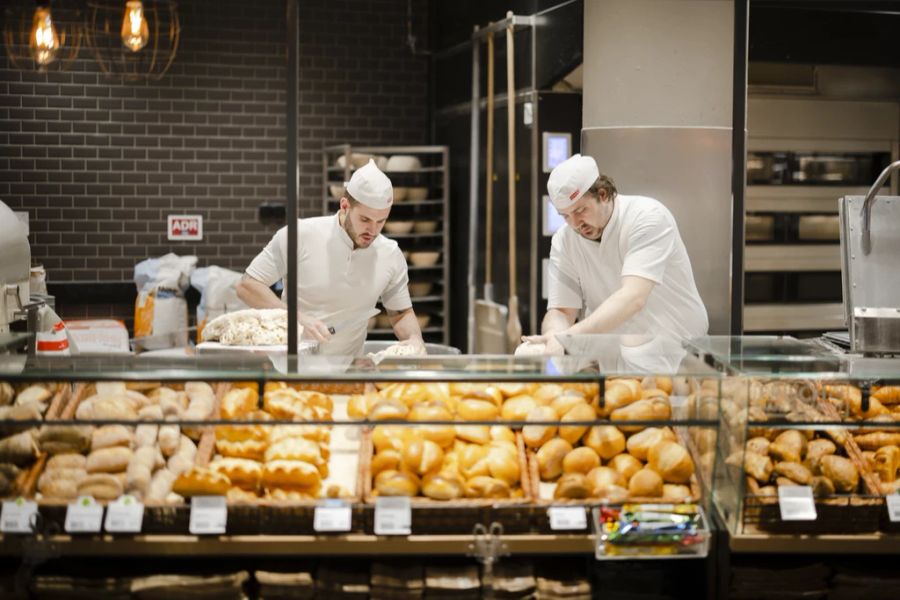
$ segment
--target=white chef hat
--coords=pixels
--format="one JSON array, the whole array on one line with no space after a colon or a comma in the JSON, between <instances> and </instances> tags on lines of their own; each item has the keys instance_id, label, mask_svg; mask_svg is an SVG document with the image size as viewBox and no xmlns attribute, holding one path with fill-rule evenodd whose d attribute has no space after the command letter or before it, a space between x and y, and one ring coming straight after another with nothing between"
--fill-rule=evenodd
<instances>
[{"instance_id":1,"label":"white chef hat","mask_svg":"<svg viewBox=\"0 0 900 600\"><path fill-rule=\"evenodd\" d=\"M549 177L547 187L550 198L557 210L564 210L570 207L580 199L596 181L600 175L596 162L592 157L576 154L555 167Z\"/></svg>"},{"instance_id":2,"label":"white chef hat","mask_svg":"<svg viewBox=\"0 0 900 600\"><path fill-rule=\"evenodd\" d=\"M379 169L371 158L366 165L355 171L346 185L347 191L354 199L371 208L379 210L389 208L393 201L393 189L390 179Z\"/></svg>"}]
</instances>

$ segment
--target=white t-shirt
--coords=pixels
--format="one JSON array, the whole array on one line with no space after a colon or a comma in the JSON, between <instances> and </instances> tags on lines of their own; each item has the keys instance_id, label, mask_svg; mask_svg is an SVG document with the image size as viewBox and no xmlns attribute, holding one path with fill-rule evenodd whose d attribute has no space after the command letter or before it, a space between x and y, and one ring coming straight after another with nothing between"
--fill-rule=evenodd
<instances>
[{"instance_id":1,"label":"white t-shirt","mask_svg":"<svg viewBox=\"0 0 900 600\"><path fill-rule=\"evenodd\" d=\"M412 304L409 296L407 264L397 243L379 234L367 248L353 249L353 242L341 226L337 215L298 220L298 309L331 326L372 309L380 299L387 310L402 311L411 308ZM271 285L280 280L284 280L283 300L287 299L287 226L279 229L268 244L246 269L247 274L266 285ZM330 341L319 348L323 354L355 356L360 353L366 337L367 324L363 322L342 331L337 331Z\"/></svg>"},{"instance_id":2,"label":"white t-shirt","mask_svg":"<svg viewBox=\"0 0 900 600\"><path fill-rule=\"evenodd\" d=\"M643 277L656 283L643 309L626 322L608 333L666 334L686 338L705 335L708 329L708 316L695 284L688 255L674 218L668 209L654 198L619 195L615 197L613 213L600 241L587 240L566 224L552 238L549 272L549 308L575 308L583 310L582 317L592 312L621 287L621 277L630 275Z\"/></svg>"}]
</instances>

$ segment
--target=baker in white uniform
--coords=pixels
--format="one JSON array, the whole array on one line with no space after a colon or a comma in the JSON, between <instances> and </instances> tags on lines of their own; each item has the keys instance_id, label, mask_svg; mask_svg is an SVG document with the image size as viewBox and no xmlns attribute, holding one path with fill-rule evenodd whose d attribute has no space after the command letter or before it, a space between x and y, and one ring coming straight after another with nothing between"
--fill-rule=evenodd
<instances>
[{"instance_id":1,"label":"baker in white uniform","mask_svg":"<svg viewBox=\"0 0 900 600\"><path fill-rule=\"evenodd\" d=\"M601 176L594 158L576 155L557 166L548 179L548 190L552 203L567 222L553 235L550 255L548 311L542 323L542 336L526 336L520 350L545 344L544 352L550 354L563 353L555 334L613 333L665 335L682 338L705 335L708 329L708 316L695 284L688 255L673 215L663 204L651 197L619 195L610 177Z\"/></svg>"},{"instance_id":2,"label":"baker in white uniform","mask_svg":"<svg viewBox=\"0 0 900 600\"><path fill-rule=\"evenodd\" d=\"M303 337L320 341L320 353L340 355L359 355L366 337L367 327L365 316L380 300L387 312L395 334L402 344L411 346L417 352L424 353L424 343L408 291L408 274L406 261L396 242L379 235L391 211L393 193L391 181L371 161L356 171L346 185L338 214L298 220L298 321L304 328ZM248 267L237 287L238 296L252 308L286 308L285 298L290 287L287 281L287 227L282 227ZM332 334L327 328L355 318L358 322ZM284 280L284 291L280 300L269 287L280 280Z\"/></svg>"}]
</instances>

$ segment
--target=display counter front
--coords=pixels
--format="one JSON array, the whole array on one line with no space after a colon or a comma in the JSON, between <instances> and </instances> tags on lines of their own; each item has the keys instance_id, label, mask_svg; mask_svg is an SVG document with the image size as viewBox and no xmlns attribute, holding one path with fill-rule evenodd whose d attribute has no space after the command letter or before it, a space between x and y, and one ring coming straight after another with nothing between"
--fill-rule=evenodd
<instances>
[{"instance_id":1,"label":"display counter front","mask_svg":"<svg viewBox=\"0 0 900 600\"><path fill-rule=\"evenodd\" d=\"M152 553L464 553L501 537L507 551L527 553L593 553L603 558L704 556L709 545L708 511L716 459L720 374L683 349L641 339L608 337L586 355L545 358L515 358L507 356L451 356L383 359L328 357L200 357L179 360L132 357L4 357L0 366L0 460L3 478L3 553L17 554L38 541L52 543L55 552L81 554Z\"/></svg>"}]
</instances>

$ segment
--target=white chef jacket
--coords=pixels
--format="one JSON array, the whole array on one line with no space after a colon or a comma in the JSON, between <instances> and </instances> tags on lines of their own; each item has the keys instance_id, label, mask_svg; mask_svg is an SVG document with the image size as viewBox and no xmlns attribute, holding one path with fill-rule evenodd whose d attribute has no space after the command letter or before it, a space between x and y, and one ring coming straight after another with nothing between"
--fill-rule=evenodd
<instances>
[{"instance_id":1,"label":"white chef jacket","mask_svg":"<svg viewBox=\"0 0 900 600\"><path fill-rule=\"evenodd\" d=\"M705 335L708 329L708 316L695 284L689 258L673 216L665 206L652 197L619 195L615 196L613 213L600 241L588 240L566 224L552 238L549 271L549 293L548 308L581 308L583 317L593 311L621 286L621 277L630 275L643 277L656 283L643 309L626 322L608 333L664 334L684 338Z\"/></svg>"},{"instance_id":2,"label":"white chef jacket","mask_svg":"<svg viewBox=\"0 0 900 600\"><path fill-rule=\"evenodd\" d=\"M337 215L298 220L298 310L333 326L372 309L380 299L386 309L396 311L408 310L412 305L408 291L408 277L407 264L396 242L379 234L367 248L354 249L352 240L341 226ZM287 299L287 226L279 229L268 244L246 269L248 275L268 286L285 279L282 300ZM354 356L360 353L366 337L367 323L362 322L335 333L329 342L321 345L320 352L324 354Z\"/></svg>"}]
</instances>

